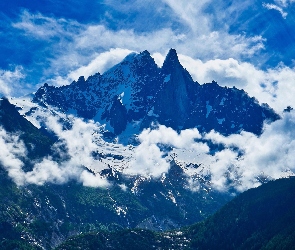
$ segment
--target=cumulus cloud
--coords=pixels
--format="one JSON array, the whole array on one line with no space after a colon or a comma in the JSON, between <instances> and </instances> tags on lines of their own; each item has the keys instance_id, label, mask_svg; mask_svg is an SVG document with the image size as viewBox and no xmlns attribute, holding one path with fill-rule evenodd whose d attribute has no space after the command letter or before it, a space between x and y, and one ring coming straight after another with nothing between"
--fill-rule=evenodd
<instances>
[{"instance_id":1,"label":"cumulus cloud","mask_svg":"<svg viewBox=\"0 0 295 250\"><path fill-rule=\"evenodd\" d=\"M98 130L98 126L92 122L86 123L79 119L74 119L71 130L64 130L61 125L55 117L51 116L47 120L48 128L50 129L60 136L60 142L53 146L56 152L62 151L65 146L67 149L66 155L62 152L62 158L58 163L49 156L35 162L32 170L27 172L23 171L24 162L22 160L26 158L27 152L26 148L23 142L19 139L18 135L7 133L4 129L0 128L0 144L2 149L0 155L0 163L7 171L9 176L14 180L17 185L22 185L31 184L42 185L45 183L51 183L62 184L70 180L76 180L86 186L99 187L105 187L109 185L108 181L98 174L94 174L86 169L96 169L98 173L102 168L100 166L100 162L92 157L92 152L98 147L93 141L93 133Z\"/></svg>"},{"instance_id":2,"label":"cumulus cloud","mask_svg":"<svg viewBox=\"0 0 295 250\"><path fill-rule=\"evenodd\" d=\"M201 84L210 82L213 80L217 81L222 86L232 87L234 86L240 89L244 89L250 96L254 96L261 103L268 103L276 112L281 113L287 106L291 106L295 107L295 101L293 97L295 94L294 82L295 84L295 73L294 69L281 64L274 68L262 70L247 62L241 62L235 59L231 58L223 60L219 59L204 61L183 55L179 55L179 58L184 67L190 72L193 78Z\"/></svg>"},{"instance_id":3,"label":"cumulus cloud","mask_svg":"<svg viewBox=\"0 0 295 250\"><path fill-rule=\"evenodd\" d=\"M96 149L97 151L98 146L94 141L95 137L94 134L99 132L99 125L94 123L93 121L85 122L78 118L72 118L72 122L71 129L65 130L56 117L50 115L46 121L48 128L58 135L61 143L56 145L56 150L59 150L59 146L66 146L69 159L61 164L66 168L65 176L69 177L73 176L77 179L83 183L83 185L96 187L99 186L105 186L109 185L108 181L98 174L96 175L82 168L85 167L90 170L95 169L97 173L105 167L101 162L93 157L92 154Z\"/></svg>"},{"instance_id":4,"label":"cumulus cloud","mask_svg":"<svg viewBox=\"0 0 295 250\"><path fill-rule=\"evenodd\" d=\"M101 126L91 121L87 122L71 116L66 117L71 124L70 128L65 129L57 118L53 116L47 116L45 121L48 128L59 136L60 140L54 147L55 152L61 156L61 160L55 161L50 157L46 157L35 162L32 171L26 172L22 170L27 153L25 146L19 139L18 135L8 133L0 128L0 145L2 149L0 153L0 162L17 185L53 183L61 184L71 180L76 180L86 186L103 187L110 185L106 178L100 175L101 170L111 167L128 176L135 176L139 175L149 178L159 178L169 171L172 159L184 170L188 186L192 191L197 191L200 185L200 179L210 176L211 187L220 191L227 191L231 189L242 191L260 185L263 180L275 179L287 176L295 172L295 157L294 153L295 143L295 111L283 113L281 120L265 125L262 135L258 136L248 132L244 132L228 136L224 136L214 131L201 135L196 128L184 130L179 133L170 128L160 125L152 129L147 129L137 136L140 143L137 147L132 147L111 143L104 142L100 134ZM94 157L93 152L109 155L109 153L121 155L124 159L116 161L110 157L104 158ZM216 151L210 151L211 143L224 146Z\"/></svg>"},{"instance_id":5,"label":"cumulus cloud","mask_svg":"<svg viewBox=\"0 0 295 250\"><path fill-rule=\"evenodd\" d=\"M287 171L295 171L294 163L295 159L293 152L293 149L295 145L295 115L294 111L289 113L284 113L283 118L269 125L265 125L264 133L259 137L258 137L250 133L244 132L238 135L232 135L228 137L224 137L214 132L209 133L206 137L217 143L222 143L227 147L236 146L243 152L242 156L234 155L228 158L235 167L240 177L240 185L237 186L241 191L259 185L258 176L261 175L275 179L283 177Z\"/></svg>"},{"instance_id":6,"label":"cumulus cloud","mask_svg":"<svg viewBox=\"0 0 295 250\"><path fill-rule=\"evenodd\" d=\"M260 185L265 180L276 179L295 174L295 158L293 149L295 148L295 112L284 113L282 119L271 124L265 125L263 135L257 136L248 132L243 132L226 137L214 131L212 131L202 137L196 129L183 130L180 134L170 128L160 125L157 129L153 130L148 129L143 131L139 136L141 143L135 150L134 159L124 173L134 175L138 174L148 177L159 178L164 173L168 172L172 158L182 167L187 176L188 185L192 190L197 191L200 184L199 181L194 179L195 176L210 176L210 181L213 188L222 191L227 191L232 188L238 191L243 191ZM223 148L214 153L210 152L208 141L218 145L222 144ZM171 148L167 156L167 152L160 149L165 145ZM191 167L191 164L195 164L199 168ZM204 139L202 141L195 139Z\"/></svg>"},{"instance_id":7,"label":"cumulus cloud","mask_svg":"<svg viewBox=\"0 0 295 250\"><path fill-rule=\"evenodd\" d=\"M160 149L158 145L159 143L167 145L174 147L186 148L192 143L194 139L200 138L200 135L197 129L189 130L184 130L179 134L175 131L162 125L161 125L156 129L147 129L142 132L138 137L141 143L138 147L135 148L134 159L130 163L130 167L125 169L123 173L131 175L136 175L140 174L146 177L154 177L158 178L164 173L168 172L170 167L170 163L163 157L164 153Z\"/></svg>"}]
</instances>

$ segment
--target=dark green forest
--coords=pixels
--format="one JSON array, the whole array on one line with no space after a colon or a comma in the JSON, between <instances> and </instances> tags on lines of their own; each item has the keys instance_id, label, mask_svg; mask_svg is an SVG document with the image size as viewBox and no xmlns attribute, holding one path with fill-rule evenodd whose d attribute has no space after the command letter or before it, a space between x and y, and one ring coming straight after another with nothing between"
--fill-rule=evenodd
<instances>
[{"instance_id":1,"label":"dark green forest","mask_svg":"<svg viewBox=\"0 0 295 250\"><path fill-rule=\"evenodd\" d=\"M168 232L159 233L143 230L127 230L115 232L99 232L88 234L78 236L70 239L57 248L58 250L77 249L201 249L265 249L284 249L286 250L295 249L295 178L289 178L272 181L257 188L248 190L235 198L213 215L204 221L182 229Z\"/></svg>"}]
</instances>

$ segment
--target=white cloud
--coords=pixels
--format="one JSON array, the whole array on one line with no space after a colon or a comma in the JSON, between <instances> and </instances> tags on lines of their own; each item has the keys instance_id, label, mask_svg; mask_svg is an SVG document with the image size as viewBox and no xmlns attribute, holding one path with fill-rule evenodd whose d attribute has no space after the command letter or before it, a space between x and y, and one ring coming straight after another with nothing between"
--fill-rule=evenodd
<instances>
[{"instance_id":1,"label":"white cloud","mask_svg":"<svg viewBox=\"0 0 295 250\"><path fill-rule=\"evenodd\" d=\"M106 187L110 185L110 183L105 179L101 178L101 176L99 175L92 175L94 174L87 172L89 171L84 170L81 175L80 177L80 181L82 182L84 186L95 187Z\"/></svg>"},{"instance_id":2,"label":"white cloud","mask_svg":"<svg viewBox=\"0 0 295 250\"><path fill-rule=\"evenodd\" d=\"M240 89L244 89L251 97L253 96L258 99L260 103L268 103L276 112L281 113L286 106L291 106L295 107L295 99L294 101L295 90L294 86L295 80L295 69L282 65L280 65L275 68L264 70L266 71L257 68L252 64L245 62L241 62L235 59L231 58L223 60L219 59L204 61L179 54L179 59L183 65L191 74L194 80L198 81L201 84L210 82L213 80L217 81L222 86L232 87L234 86Z\"/></svg>"},{"instance_id":3,"label":"white cloud","mask_svg":"<svg viewBox=\"0 0 295 250\"><path fill-rule=\"evenodd\" d=\"M47 82L50 84L59 86L63 85L67 85L76 80L81 76L84 76L86 80L88 77L97 73L103 73L114 65L120 62L129 54L133 52L133 51L126 49L122 49L116 48L118 49L111 49L108 51L96 55L96 57L88 64L84 66L82 66L74 70L69 72L64 78L60 76L59 76L54 79L51 79Z\"/></svg>"},{"instance_id":4,"label":"white cloud","mask_svg":"<svg viewBox=\"0 0 295 250\"><path fill-rule=\"evenodd\" d=\"M25 76L23 72L23 68L20 66L16 66L13 71L5 70L1 70L0 68L0 93L6 96L10 96L19 91L23 88L21 81Z\"/></svg>"},{"instance_id":5,"label":"white cloud","mask_svg":"<svg viewBox=\"0 0 295 250\"><path fill-rule=\"evenodd\" d=\"M33 14L26 10L24 10L21 14L18 22L12 23L12 27L22 30L27 34L37 39L47 40L51 39L57 36L67 38L68 38L74 33L81 28L80 24L74 21L69 21L63 18L57 19L50 17L45 16L40 13Z\"/></svg>"},{"instance_id":6,"label":"white cloud","mask_svg":"<svg viewBox=\"0 0 295 250\"><path fill-rule=\"evenodd\" d=\"M23 31L28 38L42 40L46 41L46 52L50 48L52 55L44 59L46 66L42 69L43 78L39 81L55 83L59 85L67 83L80 74L93 74L96 69L105 70L112 63L116 63L126 51L134 51L139 52L144 50L148 50L152 53L166 53L170 47L176 48L178 52L200 58L204 60L215 58L224 58L233 57L237 59L252 56L263 48L264 39L259 36L249 37L243 34L233 35L227 32L228 27L222 27L222 29L215 30L211 22L211 16L203 11L209 0L196 3L192 1L185 3L169 0L165 1L174 12L175 16L171 19L179 19L188 28L183 30L167 26L151 31L140 32L130 29L126 29L112 30L101 24L91 24L89 25L77 23L76 21L64 19L56 19L39 14L41 13L34 14L24 11L21 15L19 21L12 24L13 27ZM107 60L106 64L100 62L100 60ZM114 58L114 51L118 56Z\"/></svg>"},{"instance_id":7,"label":"white cloud","mask_svg":"<svg viewBox=\"0 0 295 250\"><path fill-rule=\"evenodd\" d=\"M82 167L86 167L90 170L95 168L97 172L104 169L106 165L102 165L100 161L93 158L92 153L98 149L98 145L94 141L94 134L99 132L99 125L91 121L87 123L78 118L72 118L72 128L68 130L64 130L56 117L49 116L46 122L49 129L59 136L60 140L62 141L61 146L65 145L67 149L67 152L70 157L70 159L63 163L67 171L65 172L66 176L70 176L74 174L75 178L82 182L86 186L90 186L94 187L101 186L105 186L109 185L108 181L101 177L99 174L95 175L87 171L82 169ZM68 169L68 168L72 169L72 174ZM59 144L56 147L57 151L59 148Z\"/></svg>"},{"instance_id":8,"label":"white cloud","mask_svg":"<svg viewBox=\"0 0 295 250\"><path fill-rule=\"evenodd\" d=\"M61 125L54 116L49 116L47 121L49 129L51 129L60 136L61 142L55 145L54 150L57 152L61 151L61 148L65 146L68 150L66 159L59 162L54 161L49 157L44 158L35 163L32 170L25 173L22 168L25 165L21 159L26 157L27 153L26 147L22 141L20 141L18 135L11 134L7 133L4 129L0 128L0 145L1 149L0 156L0 163L7 171L9 175L17 185L22 185L31 184L42 185L46 183L51 183L62 184L70 180L76 180L86 186L99 187L105 187L111 184L99 174L95 175L83 168L86 167L89 169L94 168L99 172L101 170L99 161L94 159L91 154L98 147L93 141L93 133L98 130L98 126L92 122L86 123L79 119L73 119L73 126L71 130L63 130Z\"/></svg>"},{"instance_id":9,"label":"white cloud","mask_svg":"<svg viewBox=\"0 0 295 250\"><path fill-rule=\"evenodd\" d=\"M232 135L228 137L224 137L214 132L209 133L206 137L218 143L223 143L228 147L235 145L243 151L243 157L237 157L237 155L232 155L231 157L227 157L234 166L239 174L241 184L236 187L242 191L255 186L260 185L256 178L256 177L262 174L269 177L276 179L283 177L286 170L295 171L294 163L295 161L295 157L293 153L293 149L295 145L295 112L285 113L282 119L266 126L263 134L259 137L252 134L244 132L239 135ZM216 175L216 180L220 175L220 173Z\"/></svg>"},{"instance_id":10,"label":"white cloud","mask_svg":"<svg viewBox=\"0 0 295 250\"><path fill-rule=\"evenodd\" d=\"M226 191L230 188L242 191L261 185L260 178L276 179L284 177L295 173L295 156L293 150L295 147L295 112L289 113L284 113L282 119L265 126L263 134L259 136L246 132L225 137L216 132L212 131L204 136L203 139L210 140L215 143L224 145L224 149L218 151L214 154L209 154L209 146L205 143L194 140L201 138L199 132L195 129L186 130L179 134L171 129L161 125L155 130L146 129L139 136L141 143L135 150L134 159L131 163L129 168L125 169L124 173L131 175L135 175L139 174L148 177L160 178L163 173L169 172L171 157L175 159L183 168L187 176L188 186L193 190L198 190L200 183L192 178L197 175L205 177L210 174L212 187L220 191ZM163 144L174 148L169 154L169 156L164 156L166 152L161 151L160 148ZM198 165L198 168L190 167L190 163Z\"/></svg>"},{"instance_id":11,"label":"white cloud","mask_svg":"<svg viewBox=\"0 0 295 250\"><path fill-rule=\"evenodd\" d=\"M143 143L137 147L135 151L134 158L135 159L130 162L131 167L124 169L124 173L128 175L141 175L147 177L151 176L152 177L156 177L156 178L160 177L162 173L164 173L168 171L170 166L168 162L163 158L163 154L158 147L154 144L148 145L150 144Z\"/></svg>"},{"instance_id":12,"label":"white cloud","mask_svg":"<svg viewBox=\"0 0 295 250\"><path fill-rule=\"evenodd\" d=\"M33 170L26 173L23 173L25 179L25 183L31 183L39 185L43 185L45 183L53 183L62 184L70 180L70 179L74 179L81 170L80 169L76 169L71 166L67 165L67 164L63 166L54 161L50 159L45 158L40 162L34 165L34 166Z\"/></svg>"},{"instance_id":13,"label":"white cloud","mask_svg":"<svg viewBox=\"0 0 295 250\"><path fill-rule=\"evenodd\" d=\"M5 131L1 126L0 129L0 162L3 167L8 171L8 175L18 184L20 185L24 183L24 177L22 173L21 172L21 168L22 168L24 164L23 163L20 159L21 157L25 157L27 152L23 142L19 140L19 139L18 135L14 134L10 134Z\"/></svg>"},{"instance_id":14,"label":"white cloud","mask_svg":"<svg viewBox=\"0 0 295 250\"><path fill-rule=\"evenodd\" d=\"M168 172L170 167L170 163L163 157L164 153L160 149L158 146L158 143L165 144L174 147L181 148L185 148L190 147L194 140L201 137L197 129L188 130L184 130L179 134L171 128L167 128L166 126L161 125L156 129L147 129L142 132L138 137L141 143L138 147L135 148L134 159L130 163L130 167L125 169L123 173L131 175L136 175L140 174L146 177L153 177L158 178L164 173Z\"/></svg>"},{"instance_id":15,"label":"white cloud","mask_svg":"<svg viewBox=\"0 0 295 250\"><path fill-rule=\"evenodd\" d=\"M263 2L263 7L268 8L266 9L272 10L270 9L277 10L279 13L280 11L280 13L284 19L287 17L288 13L286 12L284 12L283 8L280 7L274 4L264 3Z\"/></svg>"}]
</instances>

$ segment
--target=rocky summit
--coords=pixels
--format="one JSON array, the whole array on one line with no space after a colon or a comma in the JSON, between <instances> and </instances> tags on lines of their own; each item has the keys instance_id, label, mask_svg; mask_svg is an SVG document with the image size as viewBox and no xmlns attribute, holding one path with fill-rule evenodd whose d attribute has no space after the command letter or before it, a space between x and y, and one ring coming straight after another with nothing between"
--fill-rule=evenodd
<instances>
[{"instance_id":1,"label":"rocky summit","mask_svg":"<svg viewBox=\"0 0 295 250\"><path fill-rule=\"evenodd\" d=\"M154 124L160 124L179 130L196 127L201 132L208 132L213 129L221 134L228 135L234 133L238 133L243 130L257 134L261 134L264 121L276 121L280 117L266 104L260 105L254 97L249 97L245 91L235 88L221 87L216 82L201 84L193 80L188 71L182 66L174 49L170 49L163 64L162 69L158 67L148 51L144 51L138 54L134 53L130 54L120 63L116 65L103 74L98 73L86 79L82 76L68 86L56 87L45 84L35 93L33 101L44 106L50 105L58 108L64 112L73 112L82 118L91 119L107 125L107 129L116 135L123 133L129 126L137 132Z\"/></svg>"}]
</instances>

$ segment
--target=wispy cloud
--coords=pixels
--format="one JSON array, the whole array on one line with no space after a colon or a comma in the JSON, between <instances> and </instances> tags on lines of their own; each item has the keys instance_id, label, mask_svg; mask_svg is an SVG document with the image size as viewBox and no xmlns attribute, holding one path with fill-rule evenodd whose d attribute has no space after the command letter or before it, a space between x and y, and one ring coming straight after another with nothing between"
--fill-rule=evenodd
<instances>
[{"instance_id":1,"label":"wispy cloud","mask_svg":"<svg viewBox=\"0 0 295 250\"><path fill-rule=\"evenodd\" d=\"M197 2L192 0L186 1L167 0L163 0L163 2L167 3L175 13L181 21L185 22L186 24L192 32L199 36L203 35L208 34L213 31L212 30L211 25L210 16L204 13L204 9L206 6L211 0L202 0Z\"/></svg>"},{"instance_id":2,"label":"wispy cloud","mask_svg":"<svg viewBox=\"0 0 295 250\"><path fill-rule=\"evenodd\" d=\"M262 3L263 7L270 10L275 10L279 12L285 20L287 17L288 13L290 9L289 9L292 4L295 3L295 1L293 0L274 0L274 2L272 3Z\"/></svg>"},{"instance_id":3,"label":"wispy cloud","mask_svg":"<svg viewBox=\"0 0 295 250\"><path fill-rule=\"evenodd\" d=\"M21 30L31 37L48 41L50 39L57 37L63 38L62 37L69 39L71 35L81 28L81 24L72 20L68 20L60 18L47 17L39 13L34 14L29 12L28 10L24 10L20 15L19 20L16 22L12 23L12 27L16 28Z\"/></svg>"},{"instance_id":4,"label":"wispy cloud","mask_svg":"<svg viewBox=\"0 0 295 250\"><path fill-rule=\"evenodd\" d=\"M69 19L49 17L39 13L34 14L27 11L22 12L18 21L12 23L12 27L22 32L20 34L32 43L38 42L38 52L45 59L38 66L41 73L41 79L36 80L40 83L47 81L50 82L69 83L68 76L71 71L74 78L77 75L72 72L93 73L94 68L93 66L98 64L98 58L114 63L118 60L113 60L114 56L111 52L116 50L119 54L117 58L121 57L119 51L135 51L139 52L147 49L152 53L166 53L170 47L176 48L179 52L206 60L214 58L220 58L225 59L229 57L233 57L237 59L244 57L250 57L259 51L264 48L264 39L260 36L247 36L243 34L233 35L229 34L227 28L216 30L210 21L210 16L203 11L209 1L203 1L196 5L191 2L183 4L173 1L164 1L175 16L173 18L183 24L187 28L183 29L179 29L169 26L156 28L146 31L137 31L133 29L111 29L103 24L82 24ZM107 67L101 67L104 71ZM110 66L110 62L106 65Z\"/></svg>"},{"instance_id":5,"label":"wispy cloud","mask_svg":"<svg viewBox=\"0 0 295 250\"><path fill-rule=\"evenodd\" d=\"M286 18L288 14L287 12L284 12L283 8L280 7L274 4L264 3L263 2L263 7L268 8L266 9L272 10L270 9L277 10L281 14L283 18Z\"/></svg>"}]
</instances>

